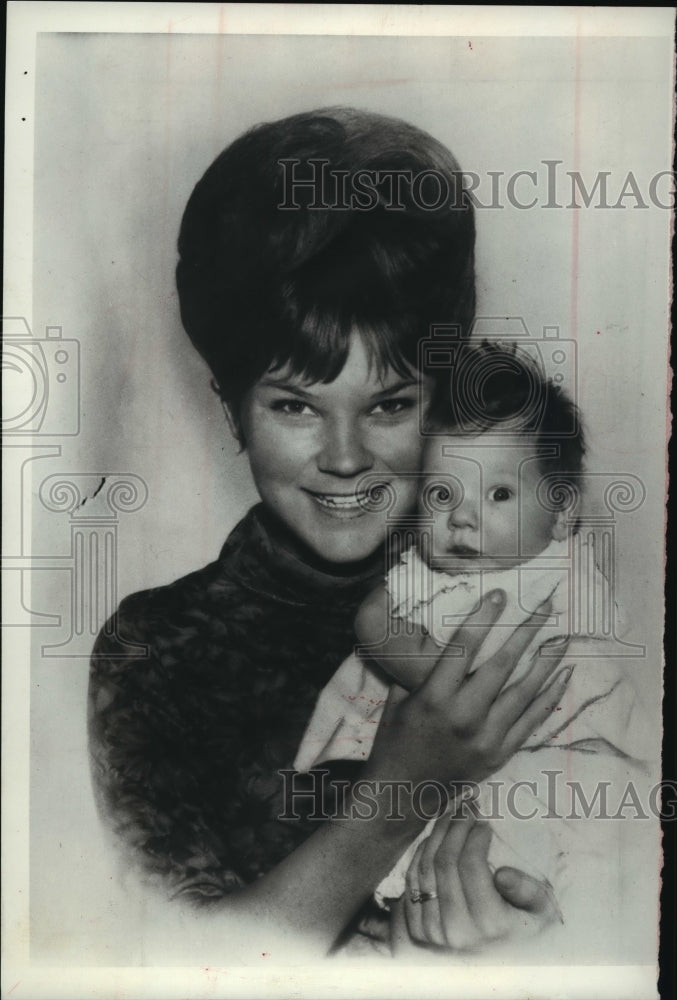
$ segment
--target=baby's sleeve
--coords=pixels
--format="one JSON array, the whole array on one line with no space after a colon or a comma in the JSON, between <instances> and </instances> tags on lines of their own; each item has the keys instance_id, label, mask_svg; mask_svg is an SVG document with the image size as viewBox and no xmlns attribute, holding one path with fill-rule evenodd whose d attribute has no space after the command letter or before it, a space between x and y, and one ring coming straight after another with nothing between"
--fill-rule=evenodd
<instances>
[{"instance_id":1,"label":"baby's sleeve","mask_svg":"<svg viewBox=\"0 0 677 1000\"><path fill-rule=\"evenodd\" d=\"M565 923L558 941L564 952L582 960L588 954L597 961L606 953L609 961L632 955L638 944L628 934L636 919L649 919L657 900L659 826L654 791L658 763L656 721L651 716L641 692L654 688L641 673L649 668L644 658L618 656L618 644L592 638L571 640L563 665L575 664L573 674L559 705L554 707L549 719L507 766L510 781L532 779L538 786L538 819L525 824L518 847L526 848L532 826L533 838L547 838L543 853Z\"/></svg>"},{"instance_id":2,"label":"baby's sleeve","mask_svg":"<svg viewBox=\"0 0 677 1000\"><path fill-rule=\"evenodd\" d=\"M298 771L307 771L323 762L331 760L366 760L369 756L387 697L390 685L379 671L353 654L345 660L319 695L313 714L307 726L293 765Z\"/></svg>"}]
</instances>

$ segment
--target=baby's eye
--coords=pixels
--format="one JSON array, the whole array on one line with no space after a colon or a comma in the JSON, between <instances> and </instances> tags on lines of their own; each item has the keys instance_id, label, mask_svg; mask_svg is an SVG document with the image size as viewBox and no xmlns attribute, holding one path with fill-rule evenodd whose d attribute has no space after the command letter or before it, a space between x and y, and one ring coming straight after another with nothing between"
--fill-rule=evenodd
<instances>
[{"instance_id":1,"label":"baby's eye","mask_svg":"<svg viewBox=\"0 0 677 1000\"><path fill-rule=\"evenodd\" d=\"M301 400L292 398L288 399L279 399L272 402L271 407L274 411L282 413L289 416L301 416L310 415L314 412L308 404Z\"/></svg>"},{"instance_id":2,"label":"baby's eye","mask_svg":"<svg viewBox=\"0 0 677 1000\"><path fill-rule=\"evenodd\" d=\"M513 496L513 491L507 487L495 487L489 491L489 498L495 502L504 502L510 500Z\"/></svg>"}]
</instances>

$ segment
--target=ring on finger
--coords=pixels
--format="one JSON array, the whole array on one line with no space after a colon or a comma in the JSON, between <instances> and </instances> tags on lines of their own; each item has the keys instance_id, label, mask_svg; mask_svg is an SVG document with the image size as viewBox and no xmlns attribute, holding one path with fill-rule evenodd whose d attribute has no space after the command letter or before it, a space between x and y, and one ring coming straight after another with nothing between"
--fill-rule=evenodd
<instances>
[{"instance_id":1,"label":"ring on finger","mask_svg":"<svg viewBox=\"0 0 677 1000\"><path fill-rule=\"evenodd\" d=\"M434 891L423 891L415 890L410 893L410 899L411 903L420 903L422 904L429 901L438 899L438 893Z\"/></svg>"}]
</instances>

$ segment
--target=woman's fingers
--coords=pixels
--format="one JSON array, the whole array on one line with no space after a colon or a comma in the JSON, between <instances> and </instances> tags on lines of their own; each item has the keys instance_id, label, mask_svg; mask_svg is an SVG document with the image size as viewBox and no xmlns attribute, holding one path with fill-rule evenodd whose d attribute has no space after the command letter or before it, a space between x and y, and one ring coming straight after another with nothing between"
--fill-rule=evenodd
<instances>
[{"instance_id":1,"label":"woman's fingers","mask_svg":"<svg viewBox=\"0 0 677 1000\"><path fill-rule=\"evenodd\" d=\"M458 861L462 855L465 842L475 820L472 812L466 810L456 818L447 813L437 820L429 837L420 844L407 872L405 899L405 913L408 930L412 939L420 942L446 947L464 948L472 946L478 936L467 907L458 869Z\"/></svg>"},{"instance_id":2,"label":"woman's fingers","mask_svg":"<svg viewBox=\"0 0 677 1000\"><path fill-rule=\"evenodd\" d=\"M434 894L438 893L431 861L444 837L450 822L450 814L444 814L434 824L429 836L420 843L410 865L407 877L407 890L405 894L405 911L410 934L416 940L443 945L446 943L441 926L438 900L430 900L424 905L419 897L422 891ZM425 927L430 928L431 915L436 922L431 937Z\"/></svg>"},{"instance_id":3,"label":"woman's fingers","mask_svg":"<svg viewBox=\"0 0 677 1000\"><path fill-rule=\"evenodd\" d=\"M416 928L416 933L420 935L417 940L443 947L446 943L441 923L437 886L433 862L434 856L431 852L429 838L420 844L412 862L416 870L416 877L411 883L417 887L411 890L408 902L411 913L411 927Z\"/></svg>"},{"instance_id":4,"label":"woman's fingers","mask_svg":"<svg viewBox=\"0 0 677 1000\"><path fill-rule=\"evenodd\" d=\"M434 863L437 885L439 910L443 934L447 945L455 950L466 950L476 946L480 936L468 905L468 900L463 884L460 871L468 844L471 839L476 823L475 817L464 809L461 814L451 819L441 843L435 853Z\"/></svg>"},{"instance_id":5,"label":"woman's fingers","mask_svg":"<svg viewBox=\"0 0 677 1000\"><path fill-rule=\"evenodd\" d=\"M406 891L399 899L395 900L390 903L391 918L390 925L390 945L393 956L398 957L408 948L413 940L410 933L407 923L405 910L406 902Z\"/></svg>"},{"instance_id":6,"label":"woman's fingers","mask_svg":"<svg viewBox=\"0 0 677 1000\"><path fill-rule=\"evenodd\" d=\"M421 844L417 850L409 866L405 880L404 904L406 924L409 935L413 941L425 942L426 940L423 928L423 918L419 901L420 893L419 873L418 869Z\"/></svg>"},{"instance_id":7,"label":"woman's fingers","mask_svg":"<svg viewBox=\"0 0 677 1000\"><path fill-rule=\"evenodd\" d=\"M507 931L506 903L495 887L493 875L488 863L488 856L492 835L491 827L485 822L478 822L469 833L459 865L461 880L470 915L481 933L483 941L496 940L504 936Z\"/></svg>"},{"instance_id":8,"label":"woman's fingers","mask_svg":"<svg viewBox=\"0 0 677 1000\"><path fill-rule=\"evenodd\" d=\"M499 712L504 724L508 729L519 718L533 701L545 683L556 671L566 650L563 645L561 652L547 656L543 655L539 652L534 658L527 673L520 680L513 683L500 692L495 702L494 712Z\"/></svg>"},{"instance_id":9,"label":"woman's fingers","mask_svg":"<svg viewBox=\"0 0 677 1000\"><path fill-rule=\"evenodd\" d=\"M492 831L488 823L479 821L470 809L462 807L454 816L446 814L436 821L428 838L419 844L407 873L405 894L399 905L409 937L415 942L462 951L472 950L489 942L540 930L562 918L551 886L516 869L502 868L494 874L489 866L488 857Z\"/></svg>"},{"instance_id":10,"label":"woman's fingers","mask_svg":"<svg viewBox=\"0 0 677 1000\"><path fill-rule=\"evenodd\" d=\"M431 699L446 698L457 690L471 666L480 648L505 606L505 594L501 591L493 591L484 596L478 610L468 617L454 635L453 640L439 658L423 688Z\"/></svg>"},{"instance_id":11,"label":"woman's fingers","mask_svg":"<svg viewBox=\"0 0 677 1000\"><path fill-rule=\"evenodd\" d=\"M513 725L508 728L504 742L504 755L511 756L539 729L557 707L563 695L574 669L573 665L562 670ZM504 720L495 724L500 725L506 724Z\"/></svg>"}]
</instances>

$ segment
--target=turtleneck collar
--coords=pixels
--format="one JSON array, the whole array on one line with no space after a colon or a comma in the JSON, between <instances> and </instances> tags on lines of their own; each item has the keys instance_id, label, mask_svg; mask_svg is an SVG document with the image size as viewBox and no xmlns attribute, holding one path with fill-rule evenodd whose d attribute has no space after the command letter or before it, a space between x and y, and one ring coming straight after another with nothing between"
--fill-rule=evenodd
<instances>
[{"instance_id":1,"label":"turtleneck collar","mask_svg":"<svg viewBox=\"0 0 677 1000\"><path fill-rule=\"evenodd\" d=\"M293 605L325 603L330 593L345 592L353 588L368 589L370 582L374 585L384 577L385 561L385 545L361 563L347 565L324 563L310 552L303 552L294 544L294 540L285 528L261 503L252 508L231 533L223 546L219 559L227 575L237 578L240 584L258 594L263 594L277 601Z\"/></svg>"}]
</instances>

